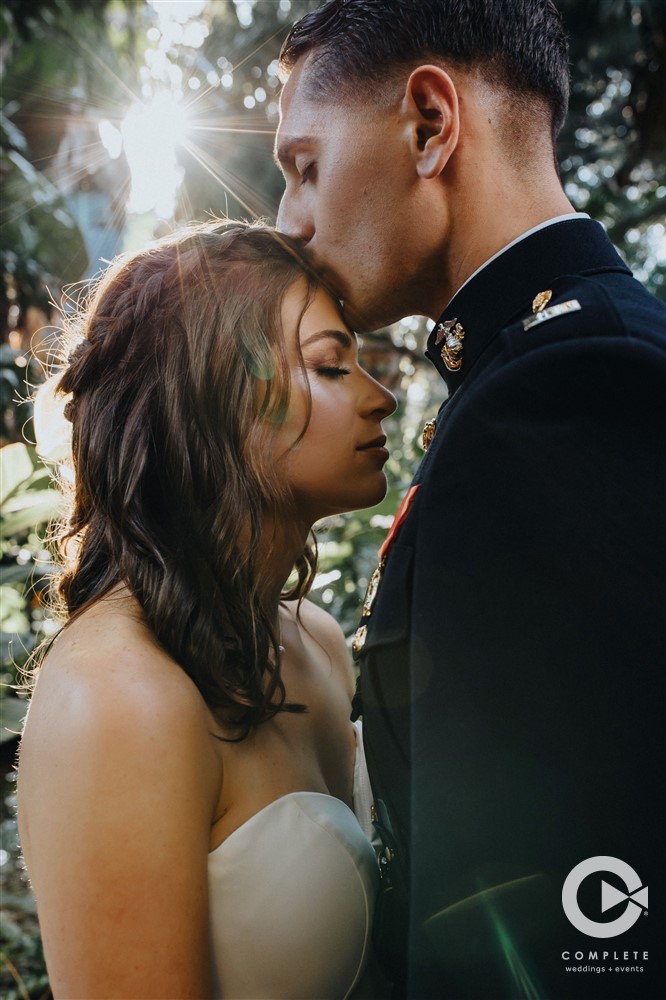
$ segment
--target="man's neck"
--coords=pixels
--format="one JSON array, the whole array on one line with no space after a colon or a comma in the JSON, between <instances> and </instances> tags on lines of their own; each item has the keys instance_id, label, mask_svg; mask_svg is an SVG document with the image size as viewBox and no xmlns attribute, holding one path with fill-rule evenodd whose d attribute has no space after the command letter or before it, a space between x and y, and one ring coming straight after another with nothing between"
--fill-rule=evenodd
<instances>
[{"instance_id":1,"label":"man's neck","mask_svg":"<svg viewBox=\"0 0 666 1000\"><path fill-rule=\"evenodd\" d=\"M452 298L456 295L482 271L488 265L498 257L515 245L533 234L543 229L560 222L579 219L589 220L590 216L586 213L571 211L573 212L564 213L530 228L512 240L492 255L479 266L456 290Z\"/></svg>"},{"instance_id":2,"label":"man's neck","mask_svg":"<svg viewBox=\"0 0 666 1000\"><path fill-rule=\"evenodd\" d=\"M535 197L531 191L518 191L512 199L507 192L499 192L496 205L492 198L480 199L481 208L478 203L467 212L462 210L453 221L446 247L443 273L440 280L437 299L431 318L436 320L457 291L483 266L515 241L530 231L562 216L577 213L558 184L548 192L535 186L543 197Z\"/></svg>"}]
</instances>

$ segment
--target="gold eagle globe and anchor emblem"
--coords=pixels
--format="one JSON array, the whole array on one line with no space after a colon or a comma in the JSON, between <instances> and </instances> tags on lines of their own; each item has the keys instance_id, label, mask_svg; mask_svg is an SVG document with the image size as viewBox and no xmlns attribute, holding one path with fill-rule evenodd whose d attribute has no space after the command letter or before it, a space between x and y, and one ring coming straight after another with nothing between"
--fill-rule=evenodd
<instances>
[{"instance_id":1,"label":"gold eagle globe and anchor emblem","mask_svg":"<svg viewBox=\"0 0 666 1000\"><path fill-rule=\"evenodd\" d=\"M461 323L456 319L452 319L439 324L435 339L435 345L438 346L444 340L440 353L443 361L447 369L452 372L458 371L462 367L465 332Z\"/></svg>"}]
</instances>

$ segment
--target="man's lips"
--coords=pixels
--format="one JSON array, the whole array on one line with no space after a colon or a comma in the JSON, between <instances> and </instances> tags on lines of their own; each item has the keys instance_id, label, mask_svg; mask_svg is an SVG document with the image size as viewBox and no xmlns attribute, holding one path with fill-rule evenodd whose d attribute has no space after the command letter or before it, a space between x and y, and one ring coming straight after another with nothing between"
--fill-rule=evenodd
<instances>
[{"instance_id":1,"label":"man's lips","mask_svg":"<svg viewBox=\"0 0 666 1000\"><path fill-rule=\"evenodd\" d=\"M311 249L309 244L303 244L307 249L308 258L311 266L318 280L330 295L340 303L344 317L351 328L358 331L367 331L374 328L362 313L357 311L349 299L349 294L347 286L339 274L330 268L322 259L317 257L316 252Z\"/></svg>"},{"instance_id":2,"label":"man's lips","mask_svg":"<svg viewBox=\"0 0 666 1000\"><path fill-rule=\"evenodd\" d=\"M331 273L326 267L315 267L316 274L319 281L332 297L342 303L345 297L344 292L344 288L342 283L336 274Z\"/></svg>"},{"instance_id":3,"label":"man's lips","mask_svg":"<svg viewBox=\"0 0 666 1000\"><path fill-rule=\"evenodd\" d=\"M308 241L303 241L302 245L309 264L317 279L335 299L342 300L345 298L345 285L340 276L330 267L324 259L318 256L317 252Z\"/></svg>"}]
</instances>

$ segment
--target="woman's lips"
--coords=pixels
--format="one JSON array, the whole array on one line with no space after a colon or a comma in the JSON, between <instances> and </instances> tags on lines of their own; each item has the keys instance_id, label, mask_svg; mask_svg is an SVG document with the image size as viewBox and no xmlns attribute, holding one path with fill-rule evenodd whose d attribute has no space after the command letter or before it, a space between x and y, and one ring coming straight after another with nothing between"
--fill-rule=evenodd
<instances>
[{"instance_id":1,"label":"woman's lips","mask_svg":"<svg viewBox=\"0 0 666 1000\"><path fill-rule=\"evenodd\" d=\"M385 461L389 458L389 453L385 446L386 436L382 434L363 445L357 447L357 451L370 454L381 457Z\"/></svg>"}]
</instances>

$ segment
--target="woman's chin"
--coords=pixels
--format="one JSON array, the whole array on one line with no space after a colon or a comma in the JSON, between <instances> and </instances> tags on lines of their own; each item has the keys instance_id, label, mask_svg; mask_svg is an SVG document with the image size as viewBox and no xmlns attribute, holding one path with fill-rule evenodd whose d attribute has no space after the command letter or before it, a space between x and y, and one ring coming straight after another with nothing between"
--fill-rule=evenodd
<instances>
[{"instance_id":1,"label":"woman's chin","mask_svg":"<svg viewBox=\"0 0 666 1000\"><path fill-rule=\"evenodd\" d=\"M330 503L325 510L318 514L317 521L341 514L372 508L381 503L385 498L388 486L385 475L380 471L374 483L356 491L350 491L346 496L340 496L337 500L332 498Z\"/></svg>"}]
</instances>

